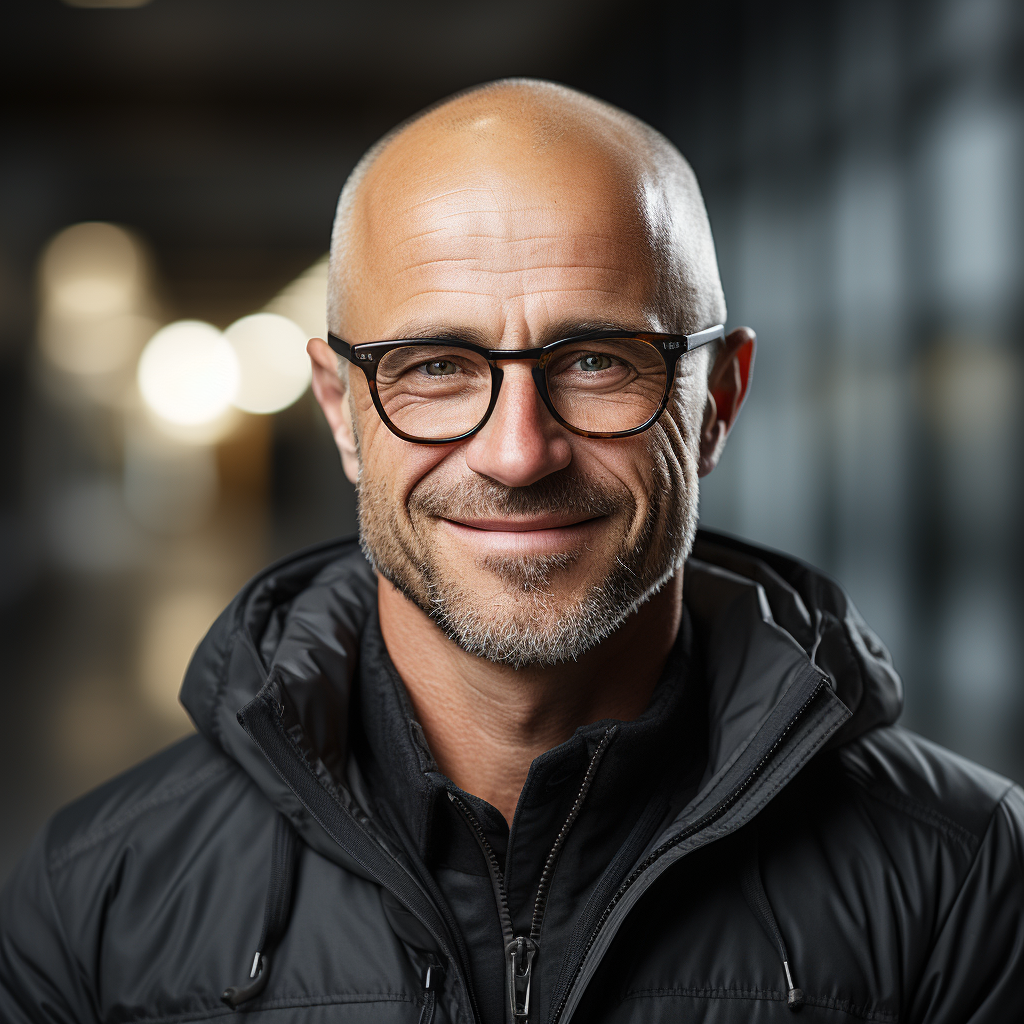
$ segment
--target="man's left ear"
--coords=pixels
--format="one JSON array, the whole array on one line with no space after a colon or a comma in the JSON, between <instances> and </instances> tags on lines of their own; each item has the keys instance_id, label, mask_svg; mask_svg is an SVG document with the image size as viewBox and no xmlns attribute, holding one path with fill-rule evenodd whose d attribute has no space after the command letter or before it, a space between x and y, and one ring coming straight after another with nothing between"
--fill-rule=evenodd
<instances>
[{"instance_id":1,"label":"man's left ear","mask_svg":"<svg viewBox=\"0 0 1024 1024\"><path fill-rule=\"evenodd\" d=\"M725 339L708 379L708 396L704 412L700 441L699 476L705 476L715 468L723 450L728 435L737 418L748 391L756 346L756 335L750 328L741 327L731 332Z\"/></svg>"}]
</instances>

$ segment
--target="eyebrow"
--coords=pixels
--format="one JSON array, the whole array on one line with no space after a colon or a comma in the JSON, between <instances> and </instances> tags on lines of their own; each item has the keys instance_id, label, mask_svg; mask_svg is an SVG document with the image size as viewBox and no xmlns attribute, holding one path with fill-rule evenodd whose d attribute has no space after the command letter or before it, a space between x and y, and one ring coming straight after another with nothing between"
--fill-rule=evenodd
<instances>
[{"instance_id":1,"label":"eyebrow","mask_svg":"<svg viewBox=\"0 0 1024 1024\"><path fill-rule=\"evenodd\" d=\"M406 323L387 340L439 339L468 341L481 347L491 349L491 340L479 329L465 325L423 320L414 320ZM606 330L642 333L651 332L653 327L633 321L574 319L566 318L550 324L534 342L538 347L556 340L594 331Z\"/></svg>"}]
</instances>

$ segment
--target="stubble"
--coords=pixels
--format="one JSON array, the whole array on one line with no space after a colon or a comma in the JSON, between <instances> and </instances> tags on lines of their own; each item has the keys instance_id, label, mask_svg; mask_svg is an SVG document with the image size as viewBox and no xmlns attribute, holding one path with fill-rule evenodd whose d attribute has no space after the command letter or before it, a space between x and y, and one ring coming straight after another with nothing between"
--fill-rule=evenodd
<instances>
[{"instance_id":1,"label":"stubble","mask_svg":"<svg viewBox=\"0 0 1024 1024\"><path fill-rule=\"evenodd\" d=\"M380 483L374 487L362 473L358 489L360 534L364 552L381 575L418 606L464 651L512 667L555 665L576 659L610 635L677 572L689 551L697 524L697 483L694 465L681 443L683 461L667 457L661 445L643 511L627 488L595 483L572 466L526 487L510 488L483 477L472 477L455 485L426 478L409 494L407 517L400 514ZM569 597L556 585L593 555L585 548L547 555L485 556L476 562L498 583L500 598L487 607L467 585L458 567L438 558L429 541L433 521L534 516L561 512L573 521L612 515L627 523L608 572L599 580L583 584Z\"/></svg>"}]
</instances>

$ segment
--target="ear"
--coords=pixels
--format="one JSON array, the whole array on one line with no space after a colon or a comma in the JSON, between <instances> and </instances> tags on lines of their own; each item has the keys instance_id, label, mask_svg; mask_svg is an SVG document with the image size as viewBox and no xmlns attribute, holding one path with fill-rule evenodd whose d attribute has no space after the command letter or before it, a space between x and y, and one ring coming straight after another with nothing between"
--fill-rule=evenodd
<instances>
[{"instance_id":1,"label":"ear","mask_svg":"<svg viewBox=\"0 0 1024 1024\"><path fill-rule=\"evenodd\" d=\"M699 476L705 476L715 468L724 448L727 437L739 413L748 391L756 346L756 334L748 328L737 328L726 337L708 379L708 395L701 432L700 447Z\"/></svg>"},{"instance_id":2,"label":"ear","mask_svg":"<svg viewBox=\"0 0 1024 1024\"><path fill-rule=\"evenodd\" d=\"M315 337L306 346L312 365L312 390L324 414L340 454L344 471L348 479L355 485L358 479L359 465L350 405L345 384L338 372L338 358L325 341Z\"/></svg>"}]
</instances>

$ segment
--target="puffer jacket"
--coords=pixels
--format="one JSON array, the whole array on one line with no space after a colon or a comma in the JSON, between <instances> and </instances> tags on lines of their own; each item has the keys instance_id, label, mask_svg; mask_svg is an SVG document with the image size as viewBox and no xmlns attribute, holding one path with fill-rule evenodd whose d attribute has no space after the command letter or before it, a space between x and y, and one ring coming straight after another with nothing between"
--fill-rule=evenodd
<instances>
[{"instance_id":1,"label":"puffer jacket","mask_svg":"<svg viewBox=\"0 0 1024 1024\"><path fill-rule=\"evenodd\" d=\"M696 792L680 798L614 888L599 886L580 913L552 990L544 993L545 1022L767 1021L858 1021L1003 1024L1024 1019L1024 796L1013 784L893 725L901 706L901 686L884 649L834 583L799 562L703 531L685 573L685 600L703 659L707 704L707 766ZM61 810L40 835L0 896L0 1020L5 1024L225 1020L433 1024L479 1020L472 980L452 926L372 810L351 751L350 687L362 629L375 603L375 581L354 540L325 544L270 567L248 584L220 617L193 657L181 696L199 732ZM524 1011L522 979L512 969L508 1021L539 1024L537 1001ZM549 882L552 893L573 863L562 859ZM591 827L600 827L600 806L583 806Z\"/></svg>"}]
</instances>

